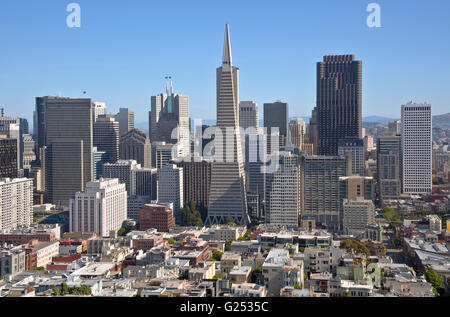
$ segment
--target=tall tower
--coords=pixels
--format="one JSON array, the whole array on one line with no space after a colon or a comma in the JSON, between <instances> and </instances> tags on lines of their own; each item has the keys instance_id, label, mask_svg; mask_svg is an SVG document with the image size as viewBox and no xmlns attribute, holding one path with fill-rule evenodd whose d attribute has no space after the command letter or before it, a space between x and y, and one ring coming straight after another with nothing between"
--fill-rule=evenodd
<instances>
[{"instance_id":1,"label":"tall tower","mask_svg":"<svg viewBox=\"0 0 450 317\"><path fill-rule=\"evenodd\" d=\"M221 130L223 135L222 150L223 158L222 162L214 161L212 165L211 186L208 213L206 224L224 223L227 217L233 218L236 223L242 223L246 224L250 222L247 210L247 202L246 198L244 165L242 155L239 128L239 110L238 106L239 102L238 75L239 69L232 66L232 61L229 30L228 25L226 25L222 66L217 69L217 128ZM227 138L226 135L227 128L234 128L233 138ZM216 143L216 154L220 144ZM229 159L231 154L233 154L233 160Z\"/></svg>"},{"instance_id":2,"label":"tall tower","mask_svg":"<svg viewBox=\"0 0 450 317\"><path fill-rule=\"evenodd\" d=\"M333 156L338 154L338 143L340 139L347 138L362 138L362 62L355 59L355 55L338 55L334 56L325 56L323 62L317 62L317 113L316 113L318 133L318 149L317 153L320 155L329 155Z\"/></svg>"}]
</instances>

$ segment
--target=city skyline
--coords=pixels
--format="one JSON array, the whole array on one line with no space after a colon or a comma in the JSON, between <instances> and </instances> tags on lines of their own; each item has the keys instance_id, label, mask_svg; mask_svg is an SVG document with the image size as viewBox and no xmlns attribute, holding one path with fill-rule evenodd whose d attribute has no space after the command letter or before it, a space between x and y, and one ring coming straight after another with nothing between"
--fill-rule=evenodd
<instances>
[{"instance_id":1,"label":"city skyline","mask_svg":"<svg viewBox=\"0 0 450 317\"><path fill-rule=\"evenodd\" d=\"M140 3L142 11L125 7L125 17L121 20L117 4L108 4L108 10L102 10L101 0L95 4L79 1L82 11L82 24L80 29L70 29L65 24L65 4L54 6L48 1L30 4L30 12L19 10L19 4L6 4L6 16L0 15L0 26L8 26L17 20L19 15L23 25L14 25L14 29L2 38L6 49L0 53L0 65L4 71L0 78L4 84L0 88L0 105L6 109L6 115L24 117L31 123L35 96L60 94L66 97L88 97L107 104L109 113L118 112L119 108L126 107L134 109L137 118L145 118L150 106L150 98L164 88L164 76L169 74L173 77L175 89L190 97L192 118L211 119L215 117L214 74L211 70L216 64L221 43L217 39L225 22L229 23L234 35L235 61L246 71L241 80L241 100L252 100L261 105L278 100L289 103L292 116L309 116L315 104L315 64L328 54L355 54L363 63L363 116L376 115L399 118L401 105L411 100L433 104L434 114L446 113L448 93L444 88L446 68L450 70L450 63L443 63L436 51L449 52L450 46L432 33L444 32L447 19L432 18L424 25L411 21L422 21L429 13L440 15L447 10L435 10L438 3L445 7L449 4L434 1L426 6L414 2L398 1L394 4L379 0L382 11L382 28L369 28L366 24L366 2L358 5L343 3L338 5L326 0L316 4L286 2L284 6L263 3L254 9L255 3L242 4L240 13L214 14L217 4L204 4L202 12L197 12L200 2L189 7L174 1L166 7L179 20L164 27L154 25L160 20L156 6L146 11L148 4ZM249 15L250 8L265 14L273 9L274 19L265 25ZM129 22L126 13L138 14L140 19L145 12L150 12L156 21L139 20L138 25ZM187 21L180 13L184 11L205 18L204 24ZM161 37L180 44L171 50L168 45L154 47ZM318 24L318 13L307 16L306 12L317 12L325 6L328 10ZM411 33L416 35L413 47L406 36ZM317 34L323 35L327 45L318 43ZM293 15L290 10L298 14L298 19L282 22ZM216 20L206 29L202 28L213 16ZM128 39L130 28L140 30ZM34 54L30 55L28 45L35 45ZM104 32L119 32L114 38ZM36 16L40 18L38 27L30 28L37 21ZM48 39L53 36L59 40L54 43ZM340 16L346 22L339 25ZM438 65L441 72L433 72ZM93 45L91 50L86 50L87 45Z\"/></svg>"}]
</instances>

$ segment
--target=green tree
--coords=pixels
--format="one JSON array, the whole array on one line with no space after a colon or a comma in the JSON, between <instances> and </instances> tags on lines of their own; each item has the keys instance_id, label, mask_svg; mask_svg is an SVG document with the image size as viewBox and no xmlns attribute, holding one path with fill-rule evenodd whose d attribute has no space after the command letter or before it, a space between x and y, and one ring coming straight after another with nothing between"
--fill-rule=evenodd
<instances>
[{"instance_id":1,"label":"green tree","mask_svg":"<svg viewBox=\"0 0 450 317\"><path fill-rule=\"evenodd\" d=\"M442 283L442 279L434 270L431 266L426 270L425 277L428 282L435 288L437 288L441 287Z\"/></svg>"},{"instance_id":2,"label":"green tree","mask_svg":"<svg viewBox=\"0 0 450 317\"><path fill-rule=\"evenodd\" d=\"M172 245L173 243L174 245L175 241L173 238L169 238L168 237L167 242Z\"/></svg>"},{"instance_id":3,"label":"green tree","mask_svg":"<svg viewBox=\"0 0 450 317\"><path fill-rule=\"evenodd\" d=\"M64 281L61 285L61 295L63 296L67 294L68 292L68 286Z\"/></svg>"},{"instance_id":4,"label":"green tree","mask_svg":"<svg viewBox=\"0 0 450 317\"><path fill-rule=\"evenodd\" d=\"M296 284L292 287L294 287L294 289L298 289L299 290L303 288L298 284Z\"/></svg>"},{"instance_id":5,"label":"green tree","mask_svg":"<svg viewBox=\"0 0 450 317\"><path fill-rule=\"evenodd\" d=\"M215 279L223 279L223 274L219 273L217 274L212 278Z\"/></svg>"},{"instance_id":6,"label":"green tree","mask_svg":"<svg viewBox=\"0 0 450 317\"><path fill-rule=\"evenodd\" d=\"M182 220L182 225L187 226L193 226L202 227L203 223L202 216L196 203L194 202L188 202L184 207L181 212Z\"/></svg>"},{"instance_id":7,"label":"green tree","mask_svg":"<svg viewBox=\"0 0 450 317\"><path fill-rule=\"evenodd\" d=\"M368 257L370 256L370 252L368 248L360 242L356 240L351 239L347 239L343 241L342 241L340 245L340 248L345 249L349 252L352 250L353 250L359 253L363 253Z\"/></svg>"},{"instance_id":8,"label":"green tree","mask_svg":"<svg viewBox=\"0 0 450 317\"><path fill-rule=\"evenodd\" d=\"M52 296L60 296L60 292L58 288L54 285L52 285Z\"/></svg>"},{"instance_id":9,"label":"green tree","mask_svg":"<svg viewBox=\"0 0 450 317\"><path fill-rule=\"evenodd\" d=\"M214 252L213 250L212 257L212 259L213 257L215 261L220 261L223 254L223 252L216 250Z\"/></svg>"},{"instance_id":10,"label":"green tree","mask_svg":"<svg viewBox=\"0 0 450 317\"><path fill-rule=\"evenodd\" d=\"M126 233L126 229L124 228L120 228L117 233L118 236L124 236Z\"/></svg>"},{"instance_id":11,"label":"green tree","mask_svg":"<svg viewBox=\"0 0 450 317\"><path fill-rule=\"evenodd\" d=\"M41 267L37 267L33 270L38 271L43 271L46 269L44 267L40 266Z\"/></svg>"}]
</instances>

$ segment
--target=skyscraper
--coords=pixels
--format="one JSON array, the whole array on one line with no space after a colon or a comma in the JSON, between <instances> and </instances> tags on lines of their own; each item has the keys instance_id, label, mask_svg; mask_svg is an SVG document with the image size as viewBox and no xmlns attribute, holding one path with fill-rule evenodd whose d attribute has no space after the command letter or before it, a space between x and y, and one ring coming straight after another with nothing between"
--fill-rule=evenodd
<instances>
[{"instance_id":1,"label":"skyscraper","mask_svg":"<svg viewBox=\"0 0 450 317\"><path fill-rule=\"evenodd\" d=\"M208 202L211 183L211 162L205 159L203 159L199 162L192 160L189 162L181 162L175 163L177 166L183 168L183 179L184 201L187 203L191 202L195 202L201 204L206 207L208 206Z\"/></svg>"},{"instance_id":2,"label":"skyscraper","mask_svg":"<svg viewBox=\"0 0 450 317\"><path fill-rule=\"evenodd\" d=\"M337 155L338 151L338 140L345 138L362 138L362 62L355 60L355 55L338 55L334 56L325 56L323 62L317 62L317 107L318 149L317 153L320 155Z\"/></svg>"},{"instance_id":3,"label":"skyscraper","mask_svg":"<svg viewBox=\"0 0 450 317\"><path fill-rule=\"evenodd\" d=\"M31 225L33 221L33 180L25 178L17 178L13 179L0 177L0 230L5 229L14 229L21 225L26 227Z\"/></svg>"},{"instance_id":4,"label":"skyscraper","mask_svg":"<svg viewBox=\"0 0 450 317\"><path fill-rule=\"evenodd\" d=\"M158 170L158 203L173 203L173 214L175 218L177 223L181 223L181 210L184 206L185 202L184 200L183 177L183 168L177 166L173 164L167 164L162 168Z\"/></svg>"},{"instance_id":5,"label":"skyscraper","mask_svg":"<svg viewBox=\"0 0 450 317\"><path fill-rule=\"evenodd\" d=\"M346 138L338 140L338 155L345 157L346 153L349 153L350 157L351 157L352 171L346 171L353 173L351 174L363 176L365 175L365 148L364 143L362 139L352 138Z\"/></svg>"},{"instance_id":6,"label":"skyscraper","mask_svg":"<svg viewBox=\"0 0 450 317\"><path fill-rule=\"evenodd\" d=\"M397 136L385 136L377 139L377 178L378 193L381 200L398 199L402 190L401 185L401 137Z\"/></svg>"},{"instance_id":7,"label":"skyscraper","mask_svg":"<svg viewBox=\"0 0 450 317\"><path fill-rule=\"evenodd\" d=\"M290 140L292 145L297 147L301 149L304 142L304 137L306 128L305 121L301 118L294 118L296 119L292 119L289 123Z\"/></svg>"},{"instance_id":8,"label":"skyscraper","mask_svg":"<svg viewBox=\"0 0 450 317\"><path fill-rule=\"evenodd\" d=\"M315 219L316 223L333 230L338 230L339 224L340 197L339 196L339 177L346 176L346 159L343 157L327 156L303 156L301 160L302 190L302 217L310 217Z\"/></svg>"},{"instance_id":9,"label":"skyscraper","mask_svg":"<svg viewBox=\"0 0 450 317\"><path fill-rule=\"evenodd\" d=\"M279 158L279 168L274 174L267 174L266 186L266 222L273 225L293 227L298 227L300 210L300 177L299 156L288 152L281 151Z\"/></svg>"},{"instance_id":10,"label":"skyscraper","mask_svg":"<svg viewBox=\"0 0 450 317\"><path fill-rule=\"evenodd\" d=\"M288 126L289 107L287 103L283 103L279 101L272 103L264 103L264 125L267 129L267 135L273 133L272 128L279 128L280 138L279 145L284 146L288 144L289 127ZM271 150L268 151L272 152Z\"/></svg>"},{"instance_id":11,"label":"skyscraper","mask_svg":"<svg viewBox=\"0 0 450 317\"><path fill-rule=\"evenodd\" d=\"M18 176L17 159L17 139L0 139L0 178L15 178Z\"/></svg>"},{"instance_id":12,"label":"skyscraper","mask_svg":"<svg viewBox=\"0 0 450 317\"><path fill-rule=\"evenodd\" d=\"M239 126L246 130L246 129L251 127L255 128L259 128L259 111L258 106L255 102L251 101L241 101L239 105Z\"/></svg>"},{"instance_id":13,"label":"skyscraper","mask_svg":"<svg viewBox=\"0 0 450 317\"><path fill-rule=\"evenodd\" d=\"M106 113L106 104L102 102L93 102L93 122L95 123L97 119L100 115L105 115Z\"/></svg>"},{"instance_id":14,"label":"skyscraper","mask_svg":"<svg viewBox=\"0 0 450 317\"><path fill-rule=\"evenodd\" d=\"M119 122L119 132L120 136L121 136L125 134L129 131L133 129L134 129L135 125L134 126L135 121L134 116L134 112L132 109L124 108L120 108L119 111L115 117L117 122Z\"/></svg>"},{"instance_id":15,"label":"skyscraper","mask_svg":"<svg viewBox=\"0 0 450 317\"><path fill-rule=\"evenodd\" d=\"M239 113L238 109L239 97L238 68L232 66L232 61L230 40L228 24L226 26L222 64L217 70L217 127L225 136L227 128L234 128L234 134L232 140L224 140L221 145L216 142L216 153L223 153L223 158L222 162L216 161L212 163L211 185L207 224L220 223L224 223L226 217L231 217L238 223L243 223L247 224L249 220L247 209L245 177L241 146L241 139L239 131ZM228 159L232 154L233 160ZM221 150L219 146L223 146Z\"/></svg>"},{"instance_id":16,"label":"skyscraper","mask_svg":"<svg viewBox=\"0 0 450 317\"><path fill-rule=\"evenodd\" d=\"M98 115L94 125L93 141L94 147L97 147L98 151L106 151L109 155L109 162L114 163L119 159L119 123L115 119L113 115L106 115Z\"/></svg>"},{"instance_id":17,"label":"skyscraper","mask_svg":"<svg viewBox=\"0 0 450 317\"><path fill-rule=\"evenodd\" d=\"M151 160L151 146L149 136L145 133L137 129L132 129L120 137L120 141L119 148L119 156L121 160L135 160L145 168L151 168L152 165Z\"/></svg>"},{"instance_id":18,"label":"skyscraper","mask_svg":"<svg viewBox=\"0 0 450 317\"><path fill-rule=\"evenodd\" d=\"M431 104L418 104L410 102L401 108L402 116L401 120L402 124L401 133L402 147L403 189L403 193L410 194L430 194L432 191L432 125Z\"/></svg>"},{"instance_id":19,"label":"skyscraper","mask_svg":"<svg viewBox=\"0 0 450 317\"><path fill-rule=\"evenodd\" d=\"M47 201L57 205L68 206L69 200L77 191L84 190L84 186L93 179L93 133L92 110L92 103L91 99L75 99L54 97L50 97L46 99L44 120L45 130L45 168L47 196Z\"/></svg>"},{"instance_id":20,"label":"skyscraper","mask_svg":"<svg viewBox=\"0 0 450 317\"><path fill-rule=\"evenodd\" d=\"M189 146L189 97L176 93L174 93L172 80L170 80L170 90L168 81L166 87L166 92L158 95L151 98L151 110L149 114L149 130L151 142L157 141L159 142L174 143L178 143L182 144L182 155L185 156L189 154L190 147ZM172 138L172 133L175 128L178 128L178 132L176 138Z\"/></svg>"}]
</instances>

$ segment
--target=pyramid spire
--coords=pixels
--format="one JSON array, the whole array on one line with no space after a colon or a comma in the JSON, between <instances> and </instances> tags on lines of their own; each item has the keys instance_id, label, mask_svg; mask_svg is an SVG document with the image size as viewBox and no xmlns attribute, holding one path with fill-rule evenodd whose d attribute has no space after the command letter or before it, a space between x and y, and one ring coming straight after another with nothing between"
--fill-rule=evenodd
<instances>
[{"instance_id":1,"label":"pyramid spire","mask_svg":"<svg viewBox=\"0 0 450 317\"><path fill-rule=\"evenodd\" d=\"M227 23L226 26L224 43L223 58L222 62L222 66L232 67L231 45L230 42L229 27Z\"/></svg>"}]
</instances>

